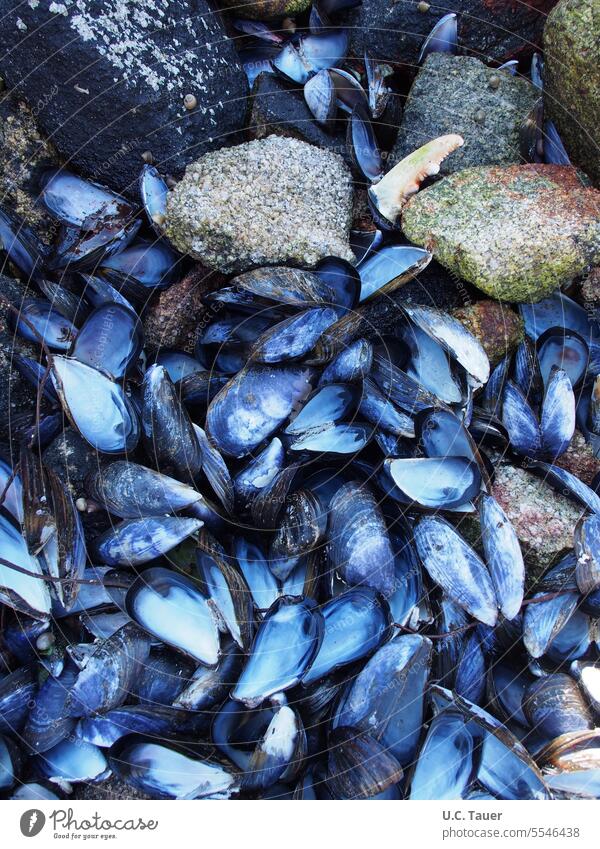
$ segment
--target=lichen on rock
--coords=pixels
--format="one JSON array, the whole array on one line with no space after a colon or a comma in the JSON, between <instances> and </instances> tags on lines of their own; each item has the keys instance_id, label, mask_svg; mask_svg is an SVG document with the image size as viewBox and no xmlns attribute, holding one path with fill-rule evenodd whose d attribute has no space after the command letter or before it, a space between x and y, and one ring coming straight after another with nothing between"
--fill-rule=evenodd
<instances>
[{"instance_id":1,"label":"lichen on rock","mask_svg":"<svg viewBox=\"0 0 600 849\"><path fill-rule=\"evenodd\" d=\"M551 165L531 164L504 167L494 166L468 169L452 174L414 196L403 210L402 229L410 240L432 251L439 262L495 299L514 302L539 301L600 261L600 191L582 186L574 168Z\"/></svg>"}]
</instances>

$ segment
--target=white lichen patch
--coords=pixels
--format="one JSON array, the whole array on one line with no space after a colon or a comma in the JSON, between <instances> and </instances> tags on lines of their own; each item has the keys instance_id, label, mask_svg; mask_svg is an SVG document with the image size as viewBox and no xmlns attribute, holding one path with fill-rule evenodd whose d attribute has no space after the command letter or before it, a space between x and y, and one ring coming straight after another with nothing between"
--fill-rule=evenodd
<instances>
[{"instance_id":1,"label":"white lichen patch","mask_svg":"<svg viewBox=\"0 0 600 849\"><path fill-rule=\"evenodd\" d=\"M197 44L202 51L207 47L203 40L213 32L218 39L219 25L217 19L210 19L176 16L170 13L174 5L167 0L105 0L100 5L86 0L72 0L66 3L49 3L49 12L69 16L69 27L84 41L119 72L118 79L130 84L145 83L155 91L165 90L180 92L192 77L198 92L206 92L206 87L200 72L197 49L182 49L180 41L172 37L175 31L188 30L190 43ZM199 31L204 34L198 39ZM223 56L217 61L225 61Z\"/></svg>"}]
</instances>

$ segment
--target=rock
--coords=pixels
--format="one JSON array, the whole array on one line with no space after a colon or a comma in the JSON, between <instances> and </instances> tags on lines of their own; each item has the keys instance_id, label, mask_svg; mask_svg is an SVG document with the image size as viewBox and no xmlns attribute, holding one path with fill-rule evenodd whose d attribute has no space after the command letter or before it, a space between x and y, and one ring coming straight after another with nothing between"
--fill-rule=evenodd
<instances>
[{"instance_id":1,"label":"rock","mask_svg":"<svg viewBox=\"0 0 600 849\"><path fill-rule=\"evenodd\" d=\"M585 510L550 487L545 481L526 470L501 463L496 469L492 493L506 512L516 531L527 567L527 575L529 584L538 579L544 571L565 553L573 547L573 533L576 523Z\"/></svg>"},{"instance_id":2,"label":"rock","mask_svg":"<svg viewBox=\"0 0 600 849\"><path fill-rule=\"evenodd\" d=\"M227 273L240 272L254 266L291 262L310 267L326 256L335 255L353 260L348 241L352 210L352 183L350 174L339 156L297 140L272 136L208 154L187 168L185 175L168 196L166 234L180 251L188 253L208 267Z\"/></svg>"},{"instance_id":3,"label":"rock","mask_svg":"<svg viewBox=\"0 0 600 849\"><path fill-rule=\"evenodd\" d=\"M3 24L0 29L1 71L9 87L17 89L35 111L41 128L50 136L60 153L85 175L121 191L134 190L144 151L151 150L157 167L176 174L201 154L219 146L243 125L246 107L247 83L233 44L226 36L219 17L204 0L80 0L66 3L0 0ZM198 105L189 111L184 105L184 96L193 95Z\"/></svg>"},{"instance_id":4,"label":"rock","mask_svg":"<svg viewBox=\"0 0 600 849\"><path fill-rule=\"evenodd\" d=\"M4 96L0 101L0 196L3 205L19 215L44 240L49 243L55 236L56 224L48 215L44 208L35 202L39 198L40 178L45 169L59 165L57 152L52 144L41 137L32 113L25 103L10 96Z\"/></svg>"},{"instance_id":5,"label":"rock","mask_svg":"<svg viewBox=\"0 0 600 849\"><path fill-rule=\"evenodd\" d=\"M156 298L144 313L143 321L146 349L156 352L166 347L173 347L193 353L196 332L201 316L205 309L202 300L204 294L226 284L223 275L208 270L197 264L182 280L167 288L158 292Z\"/></svg>"},{"instance_id":6,"label":"rock","mask_svg":"<svg viewBox=\"0 0 600 849\"><path fill-rule=\"evenodd\" d=\"M468 167L496 164L519 164L522 160L519 150L519 132L521 124L539 97L539 91L525 79L492 69L476 58L437 53L429 56L415 79L409 94L397 140L390 157L390 167L427 142L440 136L455 132L463 137L465 143L441 164L440 172L442 176Z\"/></svg>"},{"instance_id":7,"label":"rock","mask_svg":"<svg viewBox=\"0 0 600 849\"><path fill-rule=\"evenodd\" d=\"M600 308L600 267L596 267L591 270L581 284L581 297L584 307L591 312Z\"/></svg>"},{"instance_id":8,"label":"rock","mask_svg":"<svg viewBox=\"0 0 600 849\"><path fill-rule=\"evenodd\" d=\"M258 76L252 89L251 116L248 131L252 138L260 139L273 134L285 137L296 138L321 148L340 154L349 165L352 161L346 149L345 135L334 135L323 130L314 120L301 92L273 74L264 72Z\"/></svg>"},{"instance_id":9,"label":"rock","mask_svg":"<svg viewBox=\"0 0 600 849\"><path fill-rule=\"evenodd\" d=\"M600 133L600 11L597 0L561 0L548 17L544 31L544 47L545 67L544 71L545 103L550 115L554 120L569 154L573 161L594 180L596 185L600 185L600 151L598 144Z\"/></svg>"},{"instance_id":10,"label":"rock","mask_svg":"<svg viewBox=\"0 0 600 849\"><path fill-rule=\"evenodd\" d=\"M593 446L587 442L581 432L576 430L567 451L555 460L555 464L565 469L575 475L587 485L591 485L594 478L600 471L600 460L595 456Z\"/></svg>"},{"instance_id":11,"label":"rock","mask_svg":"<svg viewBox=\"0 0 600 849\"><path fill-rule=\"evenodd\" d=\"M600 260L600 191L582 187L574 169L560 166L531 164L518 166L473 168L452 174L412 197L403 210L402 229L410 240L433 251L438 261L495 299L517 302L539 301Z\"/></svg>"},{"instance_id":12,"label":"rock","mask_svg":"<svg viewBox=\"0 0 600 849\"><path fill-rule=\"evenodd\" d=\"M496 364L504 357L511 354L518 346L524 335L524 323L519 315L502 303L490 300L480 300L468 306L462 307L454 311L454 317L460 320L467 328L481 343L488 356L492 365Z\"/></svg>"},{"instance_id":13,"label":"rock","mask_svg":"<svg viewBox=\"0 0 600 849\"><path fill-rule=\"evenodd\" d=\"M225 9L230 9L235 12L237 17L256 19L263 21L278 18L293 17L302 13L311 6L311 0L255 0L241 5L238 0L219 0L219 5Z\"/></svg>"},{"instance_id":14,"label":"rock","mask_svg":"<svg viewBox=\"0 0 600 849\"><path fill-rule=\"evenodd\" d=\"M528 3L516 3L512 0L446 0L443 4L423 3L418 0L363 0L361 5L349 11L342 19L351 30L350 56L362 58L366 48L371 55L379 60L415 66L421 46L434 25L442 16L452 11L458 13L459 41L462 49L484 59L492 59L500 62L523 55L530 55L539 46L547 13L557 0L534 0Z\"/></svg>"}]
</instances>

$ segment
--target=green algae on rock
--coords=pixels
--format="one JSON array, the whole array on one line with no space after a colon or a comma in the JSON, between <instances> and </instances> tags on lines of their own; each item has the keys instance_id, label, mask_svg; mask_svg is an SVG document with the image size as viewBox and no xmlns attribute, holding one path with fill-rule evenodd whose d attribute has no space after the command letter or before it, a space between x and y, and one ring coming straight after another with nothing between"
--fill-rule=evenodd
<instances>
[{"instance_id":1,"label":"green algae on rock","mask_svg":"<svg viewBox=\"0 0 600 849\"><path fill-rule=\"evenodd\" d=\"M563 141L572 160L600 186L600 5L597 0L561 0L548 16L544 31L544 54L545 60L544 79L546 108L556 124Z\"/></svg>"},{"instance_id":2,"label":"green algae on rock","mask_svg":"<svg viewBox=\"0 0 600 849\"><path fill-rule=\"evenodd\" d=\"M449 176L414 196L403 209L402 230L411 241L432 251L439 262L495 299L513 302L538 301L600 261L600 192L582 186L574 169L562 166L531 164L503 168L498 166L467 169Z\"/></svg>"},{"instance_id":3,"label":"green algae on rock","mask_svg":"<svg viewBox=\"0 0 600 849\"><path fill-rule=\"evenodd\" d=\"M352 211L352 181L350 173L339 156L301 141L272 135L266 138L209 153L188 167L184 177L169 195L167 206L166 234L177 249L224 273L241 272L252 267L290 262L310 267L329 254L339 256L351 261L355 259L348 242Z\"/></svg>"},{"instance_id":4,"label":"green algae on rock","mask_svg":"<svg viewBox=\"0 0 600 849\"><path fill-rule=\"evenodd\" d=\"M429 56L415 79L409 94L396 143L390 155L392 165L430 139L450 133L458 134L464 138L464 146L443 162L440 168L441 176L469 167L497 164L516 164L522 161L519 149L519 131L521 123L533 107L540 93L528 80L506 73L501 73L473 57L434 53Z\"/></svg>"}]
</instances>

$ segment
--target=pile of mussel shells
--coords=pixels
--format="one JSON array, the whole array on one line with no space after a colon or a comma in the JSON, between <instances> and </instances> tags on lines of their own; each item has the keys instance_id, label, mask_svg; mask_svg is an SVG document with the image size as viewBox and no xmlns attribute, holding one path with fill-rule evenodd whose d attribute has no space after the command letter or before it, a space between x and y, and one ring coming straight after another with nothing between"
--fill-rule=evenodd
<instances>
[{"instance_id":1,"label":"pile of mussel shells","mask_svg":"<svg viewBox=\"0 0 600 849\"><path fill-rule=\"evenodd\" d=\"M36 356L14 352L13 366L38 392L36 418L15 426L12 444L0 461L0 792L9 799L56 799L113 776L151 798L355 799L516 799L600 797L600 485L589 485L556 464L578 428L596 451L600 448L600 322L562 292L520 309L527 335L516 351L492 369L481 343L453 316L435 308L404 303L385 333L372 325L370 307L426 267L430 253L402 242L392 227L373 232L358 248L355 264L330 256L311 269L277 266L246 271L207 295L194 351L145 349L142 314L153 294L181 279L188 264L162 236L168 185L154 166L146 163L140 176L140 204L61 169L44 175L40 199L57 224L55 244L45 246L10 211L0 210L0 236L9 272L30 284L21 304L0 293L16 334ZM582 508L570 551L535 583L529 580L516 531L492 492L495 465L503 456L530 469ZM98 457L77 503L43 452L69 425ZM283 47L274 66L304 67L312 47L306 38ZM423 50L448 48L454 16L448 16ZM309 101L318 86L314 66L305 81ZM368 124L353 108L355 132ZM339 100L341 80L327 74Z\"/></svg>"}]
</instances>

